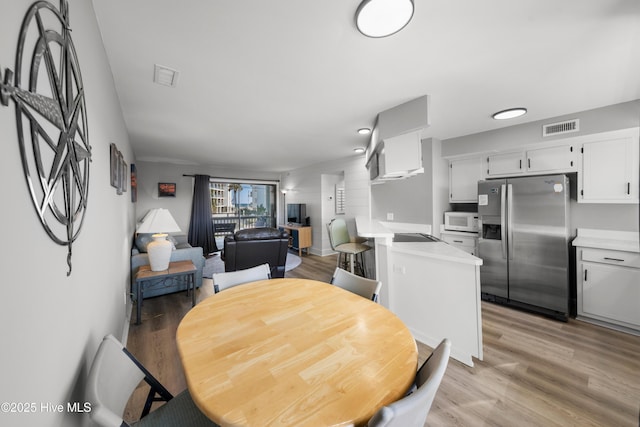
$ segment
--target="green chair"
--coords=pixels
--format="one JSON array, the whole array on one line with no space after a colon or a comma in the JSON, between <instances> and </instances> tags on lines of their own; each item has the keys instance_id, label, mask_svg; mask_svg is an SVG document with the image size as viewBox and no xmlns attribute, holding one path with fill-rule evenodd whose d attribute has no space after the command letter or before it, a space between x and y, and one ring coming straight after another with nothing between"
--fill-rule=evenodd
<instances>
[{"instance_id":1,"label":"green chair","mask_svg":"<svg viewBox=\"0 0 640 427\"><path fill-rule=\"evenodd\" d=\"M363 253L373 248L360 241L351 238L348 231L346 223L342 218L336 218L327 224L327 228L331 247L335 252L338 252L337 266L343 268L348 264L350 272L356 274L356 269L361 276L366 276ZM344 261L341 260L344 254ZM359 254L360 261L357 259Z\"/></svg>"}]
</instances>

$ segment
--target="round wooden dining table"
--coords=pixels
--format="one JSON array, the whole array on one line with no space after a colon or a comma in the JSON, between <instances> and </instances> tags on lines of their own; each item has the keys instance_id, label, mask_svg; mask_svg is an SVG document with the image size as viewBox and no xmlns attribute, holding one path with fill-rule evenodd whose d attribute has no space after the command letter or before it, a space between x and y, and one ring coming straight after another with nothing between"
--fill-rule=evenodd
<instances>
[{"instance_id":1,"label":"round wooden dining table","mask_svg":"<svg viewBox=\"0 0 640 427\"><path fill-rule=\"evenodd\" d=\"M332 285L314 280L285 278L252 282L227 289L205 299L188 312L177 328L177 344L189 391L196 405L212 420L222 426L327 426L364 425L379 408L403 397L412 384L416 373L418 359L416 343L409 330L398 317L381 305Z\"/></svg>"}]
</instances>

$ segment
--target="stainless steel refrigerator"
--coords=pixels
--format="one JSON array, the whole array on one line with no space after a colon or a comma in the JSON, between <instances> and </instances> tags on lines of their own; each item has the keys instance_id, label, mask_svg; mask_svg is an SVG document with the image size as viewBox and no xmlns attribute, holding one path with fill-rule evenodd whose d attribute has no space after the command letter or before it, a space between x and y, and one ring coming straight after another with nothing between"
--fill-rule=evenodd
<instances>
[{"instance_id":1,"label":"stainless steel refrigerator","mask_svg":"<svg viewBox=\"0 0 640 427\"><path fill-rule=\"evenodd\" d=\"M569 243L570 239L569 216L569 178L563 174L541 176L486 180L478 182L478 212L482 226L478 246L479 257L484 261L480 270L482 298L529 308L552 316L566 319L569 313Z\"/></svg>"}]
</instances>

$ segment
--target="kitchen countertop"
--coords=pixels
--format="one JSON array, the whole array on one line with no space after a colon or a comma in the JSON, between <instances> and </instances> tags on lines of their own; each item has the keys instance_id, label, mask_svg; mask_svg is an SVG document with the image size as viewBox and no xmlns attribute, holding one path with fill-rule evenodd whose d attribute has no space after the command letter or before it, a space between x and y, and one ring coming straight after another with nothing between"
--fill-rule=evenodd
<instances>
[{"instance_id":1,"label":"kitchen countertop","mask_svg":"<svg viewBox=\"0 0 640 427\"><path fill-rule=\"evenodd\" d=\"M483 265L483 260L457 248L444 242L432 242L428 243L412 242L393 242L392 247L394 252L423 256L427 256L431 258L445 261L476 265Z\"/></svg>"},{"instance_id":2,"label":"kitchen countertop","mask_svg":"<svg viewBox=\"0 0 640 427\"><path fill-rule=\"evenodd\" d=\"M390 230L378 221L363 217L356 217L356 227L358 236L362 237L371 238L393 238L394 232Z\"/></svg>"},{"instance_id":3,"label":"kitchen countertop","mask_svg":"<svg viewBox=\"0 0 640 427\"><path fill-rule=\"evenodd\" d=\"M421 224L394 222L375 220L364 217L356 217L356 227L358 236L368 238L385 238L392 239L395 233L420 233L431 234L431 225L427 224Z\"/></svg>"},{"instance_id":4,"label":"kitchen countertop","mask_svg":"<svg viewBox=\"0 0 640 427\"><path fill-rule=\"evenodd\" d=\"M356 217L356 224L358 236L362 237L379 239L377 243L391 248L395 252L424 256L445 261L455 262L474 265L482 265L482 259L476 257L470 254L444 242L393 242L392 240L395 233L401 233L406 232L431 234L431 226L423 224L414 224L387 222L373 220L363 217Z\"/></svg>"},{"instance_id":5,"label":"kitchen countertop","mask_svg":"<svg viewBox=\"0 0 640 427\"><path fill-rule=\"evenodd\" d=\"M572 242L572 246L625 251L639 253L640 247L639 232L633 232L612 230L582 229L577 229L577 236Z\"/></svg>"}]
</instances>

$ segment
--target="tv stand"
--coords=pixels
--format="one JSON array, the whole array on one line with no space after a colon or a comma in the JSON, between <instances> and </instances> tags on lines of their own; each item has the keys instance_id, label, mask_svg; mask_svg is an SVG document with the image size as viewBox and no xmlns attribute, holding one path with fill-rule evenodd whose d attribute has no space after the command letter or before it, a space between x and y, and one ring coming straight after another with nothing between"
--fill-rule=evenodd
<instances>
[{"instance_id":1,"label":"tv stand","mask_svg":"<svg viewBox=\"0 0 640 427\"><path fill-rule=\"evenodd\" d=\"M308 256L309 252L309 249L312 245L312 226L303 226L295 224L278 225L278 227L282 230L289 232L289 248L293 249L298 251L299 256L302 256L302 252L305 248Z\"/></svg>"}]
</instances>

